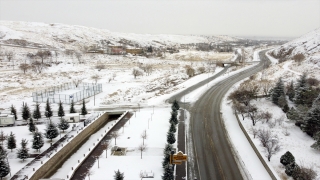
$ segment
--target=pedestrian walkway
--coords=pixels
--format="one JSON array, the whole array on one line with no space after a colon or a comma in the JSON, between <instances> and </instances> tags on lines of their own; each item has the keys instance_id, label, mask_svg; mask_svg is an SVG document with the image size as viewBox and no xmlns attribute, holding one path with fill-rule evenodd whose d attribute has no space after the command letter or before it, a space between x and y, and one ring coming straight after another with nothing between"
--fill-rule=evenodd
<instances>
[{"instance_id":1,"label":"pedestrian walkway","mask_svg":"<svg viewBox=\"0 0 320 180\"><path fill-rule=\"evenodd\" d=\"M99 157L105 150L105 149L102 144L103 142L110 141L112 138L110 134L115 131L117 131L125 125L127 121L131 118L133 114L132 113L128 113L107 133L107 134L100 142L91 153L83 162L80 166L76 171L71 179L72 180L84 180L86 177L91 168L95 163L95 161L98 159L95 157ZM118 118L114 119L115 120Z\"/></svg>"}]
</instances>

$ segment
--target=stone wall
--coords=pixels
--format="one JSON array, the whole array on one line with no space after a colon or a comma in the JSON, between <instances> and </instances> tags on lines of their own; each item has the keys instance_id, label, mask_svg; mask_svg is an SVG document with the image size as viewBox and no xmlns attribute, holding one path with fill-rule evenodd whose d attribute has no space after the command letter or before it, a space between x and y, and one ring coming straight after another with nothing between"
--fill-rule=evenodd
<instances>
[{"instance_id":1,"label":"stone wall","mask_svg":"<svg viewBox=\"0 0 320 180\"><path fill-rule=\"evenodd\" d=\"M273 172L267 164L261 154L258 150L255 145L251 139L249 135L245 129L240 121L237 113L235 113L235 115L237 119L239 125L244 134L252 147L256 154L267 171L270 176L273 180L277 180L277 179Z\"/></svg>"}]
</instances>

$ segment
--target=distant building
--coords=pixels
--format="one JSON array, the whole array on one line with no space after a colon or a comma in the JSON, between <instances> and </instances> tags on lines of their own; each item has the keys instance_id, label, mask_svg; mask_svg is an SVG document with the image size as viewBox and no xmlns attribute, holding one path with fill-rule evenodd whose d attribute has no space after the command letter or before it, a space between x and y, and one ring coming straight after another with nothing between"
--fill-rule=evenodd
<instances>
[{"instance_id":1,"label":"distant building","mask_svg":"<svg viewBox=\"0 0 320 180\"><path fill-rule=\"evenodd\" d=\"M134 54L134 55L138 54L142 54L143 53L143 49L139 48L134 48L130 49L126 49L126 53Z\"/></svg>"},{"instance_id":2,"label":"distant building","mask_svg":"<svg viewBox=\"0 0 320 180\"><path fill-rule=\"evenodd\" d=\"M108 54L112 55L116 55L125 54L126 50L124 50L123 46L109 46L111 45L107 46L105 53Z\"/></svg>"}]
</instances>

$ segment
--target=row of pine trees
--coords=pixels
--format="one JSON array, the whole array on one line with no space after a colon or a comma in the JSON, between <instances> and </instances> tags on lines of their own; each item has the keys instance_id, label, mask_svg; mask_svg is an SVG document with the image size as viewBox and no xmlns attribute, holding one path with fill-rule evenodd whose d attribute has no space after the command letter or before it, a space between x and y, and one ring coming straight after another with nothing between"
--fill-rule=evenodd
<instances>
[{"instance_id":1,"label":"row of pine trees","mask_svg":"<svg viewBox=\"0 0 320 180\"><path fill-rule=\"evenodd\" d=\"M37 103L33 112L32 117L27 103L23 103L22 108L22 113L21 115L23 120L29 120L28 124L28 128L30 132L32 132L33 136L33 140L31 145L32 149L35 149L36 151L40 151L44 144L44 137L51 140L55 138L60 134L58 128L63 131L68 129L70 125L63 117L65 115L62 103L60 101L58 111L58 116L61 118L59 123L57 125L50 120L50 119L53 115L49 101L47 99L45 110L45 115L50 121L48 123L44 133L39 132L35 124L33 119L39 120L42 116L40 110L40 105ZM7 149L12 151L17 148L16 139L15 134L11 132L10 135L5 135L2 130L0 133L0 142L1 140L0 149L0 178L7 176L10 172L10 166L7 157L8 153L4 146L4 141L6 141L6 145ZM20 143L22 147L17 150L17 157L23 161L29 157L29 148L27 147L28 143L27 139L22 139ZM81 115L87 115L86 105L85 107L85 101L83 100L81 111ZM17 112L14 106L12 104L11 108L11 112L14 116L15 120L17 120ZM76 113L73 100L70 106L70 113Z\"/></svg>"},{"instance_id":2,"label":"row of pine trees","mask_svg":"<svg viewBox=\"0 0 320 180\"><path fill-rule=\"evenodd\" d=\"M33 118L37 120L41 118L42 116L41 112L40 111L40 104L36 103L35 106L35 108L33 112L32 117L31 116L30 108L28 107L27 103L23 103L22 108L21 116L23 120L27 121L28 119L33 117ZM49 119L53 116L53 112L51 108L51 106L49 102L49 99L47 99L45 109L45 114L44 112L45 117ZM65 113L62 102L60 100L57 114L61 119L65 114ZM86 115L88 113L86 107L85 101L83 98L82 106L80 114L82 115ZM70 106L69 114L70 113L77 113L77 111L75 109L73 100L72 99ZM16 108L12 105L10 109L11 109L11 112L14 116L15 120L17 120L17 113Z\"/></svg>"},{"instance_id":3,"label":"row of pine trees","mask_svg":"<svg viewBox=\"0 0 320 180\"><path fill-rule=\"evenodd\" d=\"M164 158L162 162L162 166L164 170L164 172L162 178L164 180L173 180L174 178L173 170L173 166L174 165L170 164L170 157L171 153L173 150L173 144L176 142L175 133L177 131L176 127L178 123L178 119L177 117L180 107L177 101L175 99L171 107L172 110L170 120L169 118L170 125L169 130L167 134L167 144L165 145L164 152Z\"/></svg>"}]
</instances>

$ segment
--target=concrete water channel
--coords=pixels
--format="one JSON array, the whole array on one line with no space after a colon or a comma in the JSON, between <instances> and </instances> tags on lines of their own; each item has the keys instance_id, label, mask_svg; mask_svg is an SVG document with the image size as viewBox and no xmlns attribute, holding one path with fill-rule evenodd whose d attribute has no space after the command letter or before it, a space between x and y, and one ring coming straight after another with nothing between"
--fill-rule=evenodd
<instances>
[{"instance_id":1,"label":"concrete water channel","mask_svg":"<svg viewBox=\"0 0 320 180\"><path fill-rule=\"evenodd\" d=\"M60 167L56 168L55 172L48 177L52 178L73 179L80 180L86 177L88 172L97 160L97 157L101 156L102 153L105 153L105 149L102 144L107 141L110 141L112 137L110 135L112 132L117 131L129 120L133 113L128 113L124 116L114 125L115 121L125 112L118 112L116 113L110 113L108 119L105 124L104 124L98 129L94 132L86 139L82 143L80 147L73 151L73 152L68 158ZM102 139L94 148L86 158L86 159L81 162L78 159L82 159L84 154L88 154L88 149L93 147L93 142L97 143L97 138L101 138L101 135L107 130L109 130L105 136ZM66 172L70 172L67 175Z\"/></svg>"}]
</instances>

